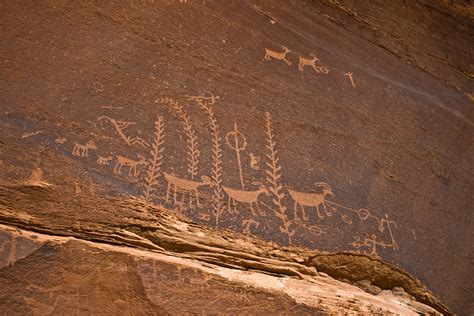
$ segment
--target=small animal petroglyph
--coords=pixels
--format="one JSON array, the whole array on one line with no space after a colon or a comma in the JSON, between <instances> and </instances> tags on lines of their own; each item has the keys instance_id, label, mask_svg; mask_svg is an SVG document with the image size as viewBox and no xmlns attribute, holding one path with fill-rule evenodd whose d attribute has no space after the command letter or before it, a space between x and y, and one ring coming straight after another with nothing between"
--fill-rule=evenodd
<instances>
[{"instance_id":1,"label":"small animal petroglyph","mask_svg":"<svg viewBox=\"0 0 474 316\"><path fill-rule=\"evenodd\" d=\"M180 178L174 175L163 172L164 176L168 183L167 191L166 196L165 203L169 203L169 195L172 188L173 188L174 205L177 202L176 197L178 190L183 191L183 194L187 192L189 193L189 204L192 208L192 193L194 193L196 199L196 203L197 207L200 207L198 187L211 185L211 179L205 175L201 177L202 181L197 181Z\"/></svg>"},{"instance_id":2,"label":"small animal petroglyph","mask_svg":"<svg viewBox=\"0 0 474 316\"><path fill-rule=\"evenodd\" d=\"M305 213L304 206L311 207L316 207L318 216L321 219L325 217L320 213L319 205L323 207L327 216L333 216L327 209L325 202L326 196L330 195L334 195L330 186L326 183L322 182L319 182L314 184L317 187L322 188L322 193L309 193L294 191L296 190L287 189L290 195L295 202L294 206L295 208L295 214L296 216L298 204L301 208L304 220L307 220L308 218Z\"/></svg>"},{"instance_id":3,"label":"small animal petroglyph","mask_svg":"<svg viewBox=\"0 0 474 316\"><path fill-rule=\"evenodd\" d=\"M106 156L108 157L101 156L99 155L96 161L99 165L109 165L112 160L112 156Z\"/></svg>"},{"instance_id":4,"label":"small animal petroglyph","mask_svg":"<svg viewBox=\"0 0 474 316\"><path fill-rule=\"evenodd\" d=\"M123 166L125 166L129 167L129 171L128 175L131 176L137 177L139 174L139 170L136 168L140 165L144 165L145 167L148 163L146 159L141 155L140 154L136 156L138 156L139 160L135 160L125 157L117 155L116 156L117 162L114 168L113 172L116 174L120 174Z\"/></svg>"},{"instance_id":5,"label":"small animal petroglyph","mask_svg":"<svg viewBox=\"0 0 474 316\"><path fill-rule=\"evenodd\" d=\"M81 144L74 142L74 147L71 155L83 157L88 157L89 153L89 149L92 149L97 150L97 147L92 139L85 144Z\"/></svg>"},{"instance_id":6,"label":"small animal petroglyph","mask_svg":"<svg viewBox=\"0 0 474 316\"><path fill-rule=\"evenodd\" d=\"M348 72L344 75L348 77L350 81L352 86L355 87L356 87L353 76L353 73L349 72Z\"/></svg>"},{"instance_id":7,"label":"small animal petroglyph","mask_svg":"<svg viewBox=\"0 0 474 316\"><path fill-rule=\"evenodd\" d=\"M228 206L229 212L231 212L230 208L233 203L233 212L236 213L236 201L242 203L250 204L249 205L253 215L256 215L253 208L254 204L260 214L260 209L258 205L258 199L261 194L270 195L270 193L266 187L262 184L258 190L254 191L247 191L229 188L230 187L223 186L223 190L227 193L228 197Z\"/></svg>"},{"instance_id":8,"label":"small animal petroglyph","mask_svg":"<svg viewBox=\"0 0 474 316\"><path fill-rule=\"evenodd\" d=\"M265 54L264 58L265 60L269 60L272 58L283 61L289 65L289 67L292 63L288 59L287 61L286 56L290 51L287 47L282 45L283 51L284 52L278 52L265 48Z\"/></svg>"},{"instance_id":9,"label":"small animal petroglyph","mask_svg":"<svg viewBox=\"0 0 474 316\"><path fill-rule=\"evenodd\" d=\"M29 137L38 135L44 132L42 131L35 131L37 132L26 133L21 136L21 138L29 138Z\"/></svg>"},{"instance_id":10,"label":"small animal petroglyph","mask_svg":"<svg viewBox=\"0 0 474 316\"><path fill-rule=\"evenodd\" d=\"M59 145L64 144L67 140L67 139L63 137L59 137L59 135L54 141L55 143Z\"/></svg>"}]
</instances>

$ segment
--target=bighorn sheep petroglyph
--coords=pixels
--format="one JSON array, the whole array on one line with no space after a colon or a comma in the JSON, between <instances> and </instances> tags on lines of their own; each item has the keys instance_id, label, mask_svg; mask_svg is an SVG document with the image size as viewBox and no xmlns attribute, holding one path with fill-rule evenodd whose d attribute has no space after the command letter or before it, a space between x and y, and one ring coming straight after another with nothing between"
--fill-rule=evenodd
<instances>
[{"instance_id":1,"label":"bighorn sheep petroglyph","mask_svg":"<svg viewBox=\"0 0 474 316\"><path fill-rule=\"evenodd\" d=\"M198 188L202 186L206 186L211 185L211 179L206 176L202 176L201 179L203 181L196 181L180 178L171 174L163 172L164 176L168 183L167 191L166 196L165 203L168 203L169 199L169 195L172 187L173 187L174 204L176 204L176 198L177 190L183 191L183 199L185 193L188 192L189 194L189 206L192 207L192 193L194 193L196 199L196 203L197 207L200 207L199 199L199 195Z\"/></svg>"},{"instance_id":2,"label":"bighorn sheep petroglyph","mask_svg":"<svg viewBox=\"0 0 474 316\"><path fill-rule=\"evenodd\" d=\"M233 204L233 208L234 214L236 211L236 201L242 203L250 204L249 205L253 215L255 215L253 207L254 203L259 213L260 211L258 204L258 199L261 194L269 195L270 194L266 187L262 184L258 190L254 191L249 191L234 189L227 187L223 186L224 191L228 194L228 208L230 213L231 204Z\"/></svg>"},{"instance_id":3,"label":"bighorn sheep petroglyph","mask_svg":"<svg viewBox=\"0 0 474 316\"><path fill-rule=\"evenodd\" d=\"M327 209L325 204L326 196L330 195L334 196L331 187L326 183L322 182L318 182L314 184L318 188L322 188L322 193L312 193L300 192L292 190L288 188L288 192L295 202L294 206L295 208L295 214L296 216L298 204L301 208L304 220L307 220L308 218L305 213L304 206L311 207L316 207L318 216L321 219L325 217L320 213L319 205L323 207L327 216L333 216Z\"/></svg>"},{"instance_id":4,"label":"bighorn sheep petroglyph","mask_svg":"<svg viewBox=\"0 0 474 316\"><path fill-rule=\"evenodd\" d=\"M278 52L265 48L265 54L264 58L265 60L269 60L272 58L280 60L282 60L290 66L291 64L291 62L290 61L286 59L286 55L291 51L287 48L288 47L282 46L283 50L283 52Z\"/></svg>"}]
</instances>

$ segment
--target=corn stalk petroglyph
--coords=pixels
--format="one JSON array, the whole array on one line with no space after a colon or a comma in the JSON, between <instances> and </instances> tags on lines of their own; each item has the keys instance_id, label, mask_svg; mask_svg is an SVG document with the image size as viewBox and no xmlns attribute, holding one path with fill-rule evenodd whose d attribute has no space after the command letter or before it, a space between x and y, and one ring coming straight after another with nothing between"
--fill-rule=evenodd
<instances>
[{"instance_id":1,"label":"corn stalk petroglyph","mask_svg":"<svg viewBox=\"0 0 474 316\"><path fill-rule=\"evenodd\" d=\"M219 226L219 222L224 208L223 203L222 174L222 150L219 126L212 106L219 98L211 94L208 96L204 95L198 96L192 96L187 99L194 101L198 104L208 117L209 127L211 131L212 143L212 162L211 175L213 195L213 209L215 217L216 226Z\"/></svg>"},{"instance_id":2,"label":"corn stalk petroglyph","mask_svg":"<svg viewBox=\"0 0 474 316\"><path fill-rule=\"evenodd\" d=\"M161 167L163 160L163 154L164 148L163 148L165 132L164 129L164 121L163 116L157 116L155 123L155 128L153 140L150 151L151 159L146 172L145 183L144 199L148 201L152 201L154 199L158 183L158 178L161 172Z\"/></svg>"},{"instance_id":3,"label":"corn stalk petroglyph","mask_svg":"<svg viewBox=\"0 0 474 316\"><path fill-rule=\"evenodd\" d=\"M175 111L183 126L185 133L186 137L187 155L187 168L191 179L194 179L198 174L198 170L199 158L200 152L198 148L198 140L197 135L193 127L190 116L187 114L182 105L170 98L166 97L160 99L161 102L170 106Z\"/></svg>"},{"instance_id":4,"label":"corn stalk petroglyph","mask_svg":"<svg viewBox=\"0 0 474 316\"><path fill-rule=\"evenodd\" d=\"M283 201L285 196L281 182L282 173L281 172L281 167L279 163L278 152L276 149L276 143L274 139L273 129L271 121L271 116L269 112L265 112L265 130L267 154L266 155L267 159L266 164L267 167L266 172L266 180L268 184L268 189L273 196L272 201L277 208L275 211L275 215L282 221L282 226L279 226L281 232L287 234L290 245L291 243L291 238L295 232L290 230L290 222L286 214L287 209L284 205Z\"/></svg>"}]
</instances>

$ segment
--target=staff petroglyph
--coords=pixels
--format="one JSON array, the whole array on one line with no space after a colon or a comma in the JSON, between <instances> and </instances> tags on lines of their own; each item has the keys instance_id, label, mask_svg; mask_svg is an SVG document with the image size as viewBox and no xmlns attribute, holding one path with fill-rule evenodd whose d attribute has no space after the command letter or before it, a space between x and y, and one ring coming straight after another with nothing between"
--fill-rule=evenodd
<instances>
[{"instance_id":1,"label":"staff petroglyph","mask_svg":"<svg viewBox=\"0 0 474 316\"><path fill-rule=\"evenodd\" d=\"M133 137L127 136L124 132L124 130L130 126L135 124L137 123L123 121L119 121L106 116L102 116L98 118L99 120L106 119L110 121L114 127L118 135L124 140L127 145L132 145L137 144L145 148L146 148L150 145L149 144L139 137L131 138Z\"/></svg>"},{"instance_id":2,"label":"staff petroglyph","mask_svg":"<svg viewBox=\"0 0 474 316\"><path fill-rule=\"evenodd\" d=\"M120 174L123 166L129 167L129 171L128 175L131 176L136 177L138 176L140 171L136 168L140 165L144 165L145 167L148 163L145 158L141 155L140 154L136 156L138 156L139 160L135 160L122 156L116 155L117 162L114 168L113 172L116 174Z\"/></svg>"},{"instance_id":3,"label":"staff petroglyph","mask_svg":"<svg viewBox=\"0 0 474 316\"><path fill-rule=\"evenodd\" d=\"M231 149L235 150L237 163L239 174L240 181L242 189L246 189L245 188L243 177L242 167L240 153L246 149L247 143L246 137L239 131L237 127L237 123L235 121L234 126L234 130L226 134L226 143Z\"/></svg>"},{"instance_id":4,"label":"staff petroglyph","mask_svg":"<svg viewBox=\"0 0 474 316\"><path fill-rule=\"evenodd\" d=\"M82 157L88 157L90 149L97 150L97 147L92 139L85 144L81 144L74 142L74 147L72 153L72 155Z\"/></svg>"},{"instance_id":5,"label":"staff petroglyph","mask_svg":"<svg viewBox=\"0 0 474 316\"><path fill-rule=\"evenodd\" d=\"M174 175L164 172L163 171L164 176L168 183L167 191L166 196L165 203L169 203L169 195L172 188L173 190L174 203L176 206L177 200L177 192L178 190L182 191L182 194L189 193L189 206L192 207L192 193L194 193L196 201L196 204L198 208L200 207L198 187L211 185L211 179L205 175L201 177L202 181L197 181L180 178Z\"/></svg>"},{"instance_id":6,"label":"staff petroglyph","mask_svg":"<svg viewBox=\"0 0 474 316\"><path fill-rule=\"evenodd\" d=\"M287 59L286 60L286 56L290 51L287 47L282 45L283 51L284 52L277 52L267 48L265 48L265 54L264 58L265 60L269 60L272 58L284 61L287 65L291 66L292 62Z\"/></svg>"},{"instance_id":7,"label":"staff petroglyph","mask_svg":"<svg viewBox=\"0 0 474 316\"><path fill-rule=\"evenodd\" d=\"M324 218L320 211L319 207L322 206L324 209L327 216L333 216L327 209L325 204L326 196L330 195L334 196L331 187L327 183L319 182L314 185L318 188L322 188L322 193L309 193L296 191L291 189L287 188L289 194L295 202L294 206L295 208L295 215L296 217L298 205L301 208L304 220L308 219L305 212L304 206L311 207L316 207L318 217L321 219Z\"/></svg>"}]
</instances>

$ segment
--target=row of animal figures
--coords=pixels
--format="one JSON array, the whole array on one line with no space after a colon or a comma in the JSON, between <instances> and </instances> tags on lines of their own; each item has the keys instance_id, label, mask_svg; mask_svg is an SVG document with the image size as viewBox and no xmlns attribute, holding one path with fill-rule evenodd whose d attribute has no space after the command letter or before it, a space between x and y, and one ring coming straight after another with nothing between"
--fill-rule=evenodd
<instances>
[{"instance_id":1,"label":"row of animal figures","mask_svg":"<svg viewBox=\"0 0 474 316\"><path fill-rule=\"evenodd\" d=\"M324 66L317 65L320 61L315 54L311 53L309 58L304 57L299 55L299 60L298 69L303 72L305 65L310 67L317 73L329 74L329 69ZM270 60L271 58L284 61L287 65L291 66L292 63L285 57L290 51L287 47L282 45L283 51L281 52L274 51L265 47L265 53L264 60Z\"/></svg>"},{"instance_id":2,"label":"row of animal figures","mask_svg":"<svg viewBox=\"0 0 474 316\"><path fill-rule=\"evenodd\" d=\"M210 178L206 176L202 176L201 181L197 181L178 177L169 173L163 172L165 178L167 182L167 189L165 203L170 203L170 196L172 193L174 205L177 203L177 195L179 191L184 202L185 194L189 195L188 200L189 206L193 207L193 195L197 207L200 207L199 194L199 187L212 186L212 182ZM318 182L314 184L321 193L313 193L301 192L287 188L289 194L294 201L295 215L300 208L304 220L308 219L304 207L316 207L318 218L325 218L321 212L320 206L328 217L332 215L327 209L325 202L327 196L334 195L332 189L327 183L322 182ZM253 191L243 190L222 186L228 197L228 204L229 212L236 212L236 203L248 204L253 214L255 215L255 211L254 207L260 212L258 199L262 194L270 195L269 191L262 183L259 189ZM139 166L146 167L149 163L142 155L138 155L138 160L131 159L123 156L115 155L116 161L113 172L116 174L121 174L124 167L129 167L128 175L136 178L139 174ZM97 150L95 143L91 140L85 144L74 143L72 154L79 157L88 157L90 149ZM101 165L109 165L113 160L113 156L106 157L98 156L97 163Z\"/></svg>"},{"instance_id":3,"label":"row of animal figures","mask_svg":"<svg viewBox=\"0 0 474 316\"><path fill-rule=\"evenodd\" d=\"M315 193L301 192L287 188L289 194L294 201L295 215L300 208L304 220L308 220L304 207L315 207L319 218L324 218L320 206L327 216L332 216L325 205L326 197L334 194L331 188L327 183L322 182L318 182L314 185L322 193ZM201 176L201 181L197 181L181 178L169 173L163 172L165 178L168 184L165 203L170 203L170 195L173 194L173 202L177 203L177 193L181 192L183 201L187 193L189 195L189 206L192 207L193 203L193 195L196 202L196 206L200 208L199 195L199 188L205 186L211 186L212 182L210 178L206 176ZM272 193L261 183L259 189L251 191L232 188L226 186L222 186L228 198L228 209L230 213L236 213L236 206L237 202L249 205L251 212L256 216L255 209L260 213L259 202L259 197L263 194L268 196Z\"/></svg>"}]
</instances>

